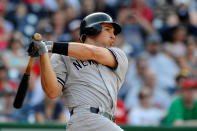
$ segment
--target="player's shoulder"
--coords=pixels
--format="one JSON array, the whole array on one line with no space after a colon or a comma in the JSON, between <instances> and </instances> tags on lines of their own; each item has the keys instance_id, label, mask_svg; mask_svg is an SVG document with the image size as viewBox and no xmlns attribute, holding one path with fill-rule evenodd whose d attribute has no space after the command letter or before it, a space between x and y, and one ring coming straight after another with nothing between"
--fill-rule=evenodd
<instances>
[{"instance_id":1,"label":"player's shoulder","mask_svg":"<svg viewBox=\"0 0 197 131\"><path fill-rule=\"evenodd\" d=\"M126 55L126 53L124 53L124 51L117 47L110 47L107 49L112 50L118 52L120 52Z\"/></svg>"},{"instance_id":2,"label":"player's shoulder","mask_svg":"<svg viewBox=\"0 0 197 131\"><path fill-rule=\"evenodd\" d=\"M111 47L107 49L109 50L115 55L119 55L121 57L125 57L123 58L127 59L126 53L124 51L117 47Z\"/></svg>"},{"instance_id":3,"label":"player's shoulder","mask_svg":"<svg viewBox=\"0 0 197 131\"><path fill-rule=\"evenodd\" d=\"M128 67L128 59L125 52L120 49L120 48L115 47L112 47L108 48L112 53L114 56L117 63L117 65L115 69L113 70L117 70L115 71L119 73L117 74L125 75L127 71Z\"/></svg>"}]
</instances>

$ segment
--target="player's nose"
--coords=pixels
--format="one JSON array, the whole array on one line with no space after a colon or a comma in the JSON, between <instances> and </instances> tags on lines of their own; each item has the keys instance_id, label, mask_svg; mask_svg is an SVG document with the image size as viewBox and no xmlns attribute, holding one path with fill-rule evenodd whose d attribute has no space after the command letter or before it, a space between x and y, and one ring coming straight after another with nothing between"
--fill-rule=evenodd
<instances>
[{"instance_id":1,"label":"player's nose","mask_svg":"<svg viewBox=\"0 0 197 131\"><path fill-rule=\"evenodd\" d=\"M111 38L114 39L115 39L115 36L113 31L111 34Z\"/></svg>"}]
</instances>

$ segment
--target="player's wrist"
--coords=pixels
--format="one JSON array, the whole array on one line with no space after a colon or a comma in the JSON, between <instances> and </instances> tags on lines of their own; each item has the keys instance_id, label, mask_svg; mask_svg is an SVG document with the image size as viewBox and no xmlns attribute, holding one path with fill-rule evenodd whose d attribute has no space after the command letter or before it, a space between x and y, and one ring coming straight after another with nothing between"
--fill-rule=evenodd
<instances>
[{"instance_id":1,"label":"player's wrist","mask_svg":"<svg viewBox=\"0 0 197 131\"><path fill-rule=\"evenodd\" d=\"M46 42L42 41L38 42L37 45L39 45L39 49L38 52L39 56L41 56L49 51L48 50L48 49L46 45Z\"/></svg>"},{"instance_id":2,"label":"player's wrist","mask_svg":"<svg viewBox=\"0 0 197 131\"><path fill-rule=\"evenodd\" d=\"M45 41L46 48L47 48L49 53L53 52L52 51L54 42L52 41Z\"/></svg>"},{"instance_id":3,"label":"player's wrist","mask_svg":"<svg viewBox=\"0 0 197 131\"><path fill-rule=\"evenodd\" d=\"M69 42L53 42L52 51L52 53L55 53L67 56L68 54L68 50Z\"/></svg>"}]
</instances>

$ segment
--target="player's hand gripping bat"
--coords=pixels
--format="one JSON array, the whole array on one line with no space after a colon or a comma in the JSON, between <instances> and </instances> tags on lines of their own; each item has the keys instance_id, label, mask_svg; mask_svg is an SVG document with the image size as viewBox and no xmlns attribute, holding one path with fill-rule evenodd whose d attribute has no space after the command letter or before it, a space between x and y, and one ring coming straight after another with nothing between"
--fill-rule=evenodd
<instances>
[{"instance_id":1,"label":"player's hand gripping bat","mask_svg":"<svg viewBox=\"0 0 197 131\"><path fill-rule=\"evenodd\" d=\"M28 64L26 68L26 70L19 85L18 89L13 105L16 108L21 108L21 107L23 104L23 102L25 98L29 83L30 75L31 70L33 62L33 57L30 57ZM33 37L33 39L37 41L41 41L42 40L42 36L40 34L36 33L35 33Z\"/></svg>"}]
</instances>

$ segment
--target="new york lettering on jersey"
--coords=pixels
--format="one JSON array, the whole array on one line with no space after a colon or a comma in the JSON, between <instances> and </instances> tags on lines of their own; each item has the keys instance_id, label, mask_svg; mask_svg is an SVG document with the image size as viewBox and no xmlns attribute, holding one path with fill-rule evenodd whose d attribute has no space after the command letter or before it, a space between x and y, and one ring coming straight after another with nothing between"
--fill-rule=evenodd
<instances>
[{"instance_id":1,"label":"new york lettering on jersey","mask_svg":"<svg viewBox=\"0 0 197 131\"><path fill-rule=\"evenodd\" d=\"M99 65L94 61L90 60L86 61L78 60L76 60L72 62L76 69L79 70L87 66L94 64L95 65Z\"/></svg>"}]
</instances>

